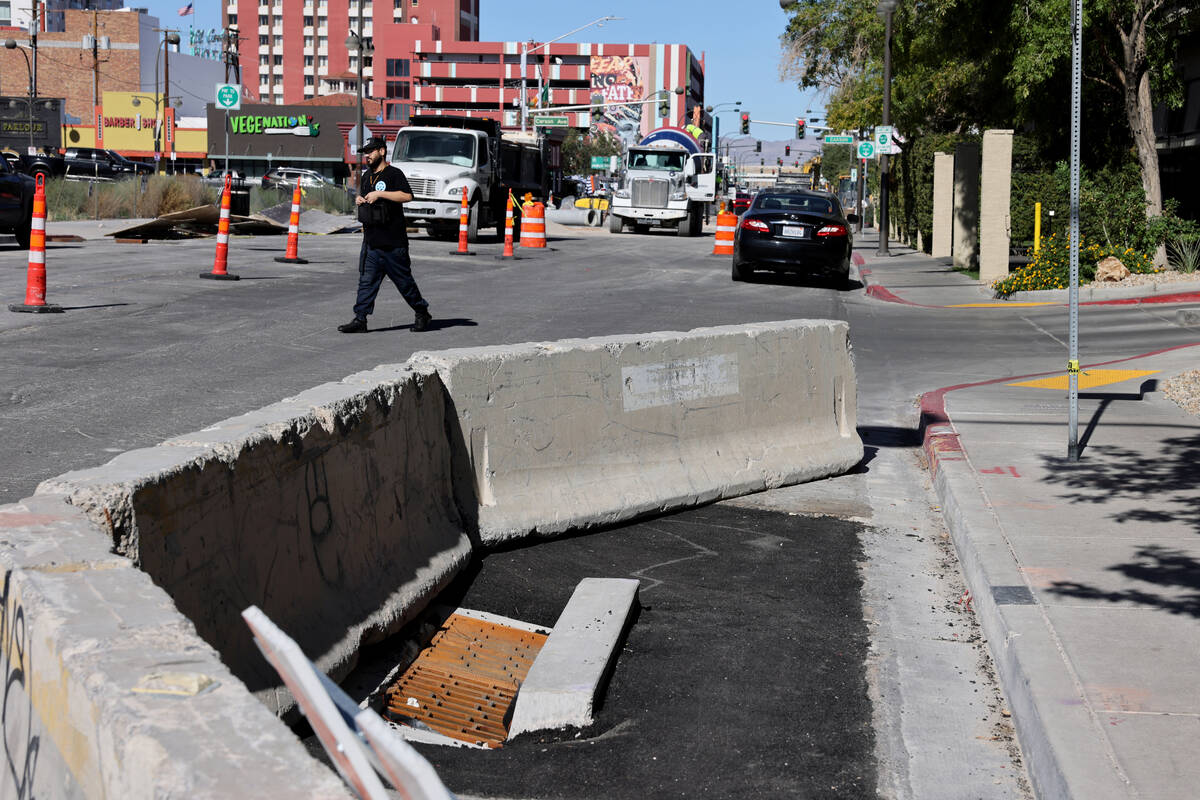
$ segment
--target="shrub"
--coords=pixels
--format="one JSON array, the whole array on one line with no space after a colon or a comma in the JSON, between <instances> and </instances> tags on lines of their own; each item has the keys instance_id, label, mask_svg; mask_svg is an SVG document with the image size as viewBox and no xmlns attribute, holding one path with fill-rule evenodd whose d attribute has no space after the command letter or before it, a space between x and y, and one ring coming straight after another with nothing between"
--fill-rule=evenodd
<instances>
[{"instance_id":1,"label":"shrub","mask_svg":"<svg viewBox=\"0 0 1200 800\"><path fill-rule=\"evenodd\" d=\"M1004 278L994 282L991 287L998 297L1008 297L1017 292L1067 288L1070 277L1069 236L1060 238L1055 234L1043 240L1041 250L1036 254L1030 249L1031 262ZM1145 274L1158 272L1153 263L1152 255L1129 248L1114 247L1106 243L1096 242L1081 236L1079 258L1079 279L1081 284L1092 282L1095 276L1096 265L1108 256L1116 256L1131 272Z\"/></svg>"},{"instance_id":2,"label":"shrub","mask_svg":"<svg viewBox=\"0 0 1200 800\"><path fill-rule=\"evenodd\" d=\"M215 187L207 186L196 176L150 176L143 188L141 180L133 179L110 182L67 181L61 178L54 178L46 183L47 206L49 218L55 220L68 220L92 218L115 219L139 217L148 218L217 202L220 194Z\"/></svg>"},{"instance_id":3,"label":"shrub","mask_svg":"<svg viewBox=\"0 0 1200 800\"><path fill-rule=\"evenodd\" d=\"M1167 246L1167 250L1170 266L1181 272L1190 274L1196 272L1200 265L1200 236L1194 235L1178 235L1169 240Z\"/></svg>"}]
</instances>

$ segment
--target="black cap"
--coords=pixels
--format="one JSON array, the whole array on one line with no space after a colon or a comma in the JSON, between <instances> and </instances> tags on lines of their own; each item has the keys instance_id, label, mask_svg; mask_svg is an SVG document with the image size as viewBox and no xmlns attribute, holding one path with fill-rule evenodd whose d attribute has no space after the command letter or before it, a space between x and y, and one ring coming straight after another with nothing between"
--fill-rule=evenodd
<instances>
[{"instance_id":1,"label":"black cap","mask_svg":"<svg viewBox=\"0 0 1200 800\"><path fill-rule=\"evenodd\" d=\"M386 142L382 137L373 136L365 141L361 147L356 151L360 154L368 153L381 148L386 148Z\"/></svg>"}]
</instances>

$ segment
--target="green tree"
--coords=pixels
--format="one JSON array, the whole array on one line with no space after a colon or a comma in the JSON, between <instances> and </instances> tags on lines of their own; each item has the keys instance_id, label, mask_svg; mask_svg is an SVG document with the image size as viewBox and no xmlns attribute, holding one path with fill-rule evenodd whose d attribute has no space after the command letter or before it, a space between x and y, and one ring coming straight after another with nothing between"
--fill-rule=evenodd
<instances>
[{"instance_id":1,"label":"green tree","mask_svg":"<svg viewBox=\"0 0 1200 800\"><path fill-rule=\"evenodd\" d=\"M591 171L591 157L596 156L606 156L619 155L621 151L620 142L614 137L606 133L582 135L575 129L569 129L562 144L563 169L566 175L586 174Z\"/></svg>"}]
</instances>

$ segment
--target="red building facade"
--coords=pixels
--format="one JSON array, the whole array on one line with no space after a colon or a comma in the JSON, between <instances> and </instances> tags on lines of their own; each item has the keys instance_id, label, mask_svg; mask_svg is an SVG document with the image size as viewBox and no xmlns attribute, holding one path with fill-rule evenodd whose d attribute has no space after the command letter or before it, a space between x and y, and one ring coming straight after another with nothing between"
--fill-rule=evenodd
<instances>
[{"instance_id":1,"label":"red building facade","mask_svg":"<svg viewBox=\"0 0 1200 800\"><path fill-rule=\"evenodd\" d=\"M480 0L228 0L224 12L225 24L239 29L241 82L260 103L299 104L327 94L356 92L359 63L356 51L347 48L347 39L358 27L359 2L363 2L363 35L375 48L362 64L363 96L381 101L384 120L403 123L415 112L499 118L507 128L520 128L521 50L529 48L525 79L530 118L548 107L648 100L644 104L599 110L565 111L570 127L605 130L627 138L663 124L682 125L693 120L693 110L704 105L704 66L685 44L520 43L479 41ZM708 128L707 116L700 111L701 127Z\"/></svg>"}]
</instances>

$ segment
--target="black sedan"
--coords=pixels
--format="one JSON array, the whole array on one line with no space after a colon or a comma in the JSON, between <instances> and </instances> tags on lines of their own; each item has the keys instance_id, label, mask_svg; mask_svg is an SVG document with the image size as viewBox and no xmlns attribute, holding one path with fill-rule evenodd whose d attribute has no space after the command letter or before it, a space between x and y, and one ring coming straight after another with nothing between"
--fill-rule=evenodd
<instances>
[{"instance_id":1,"label":"black sedan","mask_svg":"<svg viewBox=\"0 0 1200 800\"><path fill-rule=\"evenodd\" d=\"M853 239L850 226L859 220L856 214L845 214L836 198L826 193L796 189L792 190L764 190L757 195L747 211L740 217L735 236L732 275L734 281L749 280L756 269L795 273L831 279L841 286L848 284Z\"/></svg>"}]
</instances>

